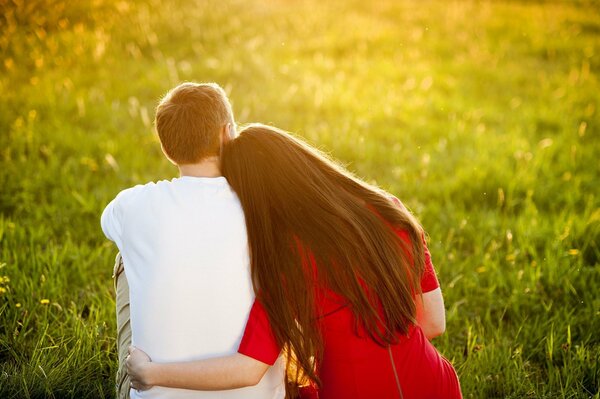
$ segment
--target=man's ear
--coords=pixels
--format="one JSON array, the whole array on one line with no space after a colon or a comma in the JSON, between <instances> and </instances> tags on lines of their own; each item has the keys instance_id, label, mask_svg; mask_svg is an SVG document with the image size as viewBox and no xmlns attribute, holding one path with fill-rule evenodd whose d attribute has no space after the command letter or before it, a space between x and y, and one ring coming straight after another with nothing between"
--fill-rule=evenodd
<instances>
[{"instance_id":1,"label":"man's ear","mask_svg":"<svg viewBox=\"0 0 600 399\"><path fill-rule=\"evenodd\" d=\"M223 126L221 133L221 142L222 144L226 144L233 139L233 135L231 132L232 128L233 128L231 123L227 123L227 124Z\"/></svg>"},{"instance_id":2,"label":"man's ear","mask_svg":"<svg viewBox=\"0 0 600 399\"><path fill-rule=\"evenodd\" d=\"M174 165L179 165L176 162L171 159L165 150L163 145L162 142L160 144L162 152L169 162L170 162Z\"/></svg>"}]
</instances>

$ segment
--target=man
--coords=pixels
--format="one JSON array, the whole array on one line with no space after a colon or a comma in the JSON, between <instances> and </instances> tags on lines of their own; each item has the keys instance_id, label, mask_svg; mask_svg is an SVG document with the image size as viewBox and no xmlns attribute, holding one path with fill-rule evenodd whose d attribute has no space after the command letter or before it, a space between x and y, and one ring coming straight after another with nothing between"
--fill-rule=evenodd
<instances>
[{"instance_id":1,"label":"man","mask_svg":"<svg viewBox=\"0 0 600 399\"><path fill-rule=\"evenodd\" d=\"M131 343L147 352L153 360L161 362L188 361L236 353L254 297L249 271L249 259L244 217L238 198L221 175L219 155L223 145L235 136L235 125L230 104L223 90L215 84L184 83L169 92L157 107L156 126L164 155L179 168L180 178L135 186L123 191L107 206L102 215L101 224L105 235L117 244L123 257L124 271L118 256L115 268L119 357L118 388L120 398L128 396L129 386L123 367L131 332ZM194 391L156 387L143 393L144 398L283 398L285 394L282 361L278 360L256 386L226 391ZM137 391L131 390L131 398L142 397Z\"/></svg>"}]
</instances>

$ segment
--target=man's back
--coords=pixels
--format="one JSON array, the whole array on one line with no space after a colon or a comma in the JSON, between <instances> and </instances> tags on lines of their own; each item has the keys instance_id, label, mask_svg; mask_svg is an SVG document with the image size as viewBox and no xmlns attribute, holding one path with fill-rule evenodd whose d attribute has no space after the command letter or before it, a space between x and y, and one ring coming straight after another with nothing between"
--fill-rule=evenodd
<instances>
[{"instance_id":1,"label":"man's back","mask_svg":"<svg viewBox=\"0 0 600 399\"><path fill-rule=\"evenodd\" d=\"M102 226L106 235L115 242L121 251L130 288L132 343L147 352L155 362L186 361L230 354L237 350L254 296L250 278L247 239L243 212L237 198L223 177L205 178L184 176L176 179L138 186L124 191L108 206L102 216ZM257 386L229 391L199 392L161 388L139 393L133 392L132 397L207 398L283 398L283 389L281 362L277 362Z\"/></svg>"}]
</instances>

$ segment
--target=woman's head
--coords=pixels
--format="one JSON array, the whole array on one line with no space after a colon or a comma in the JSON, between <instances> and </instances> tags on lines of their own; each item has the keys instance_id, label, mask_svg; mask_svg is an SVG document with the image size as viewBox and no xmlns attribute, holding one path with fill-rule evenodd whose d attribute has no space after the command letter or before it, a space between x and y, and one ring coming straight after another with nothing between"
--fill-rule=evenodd
<instances>
[{"instance_id":1,"label":"woman's head","mask_svg":"<svg viewBox=\"0 0 600 399\"><path fill-rule=\"evenodd\" d=\"M263 125L252 125L243 129L237 138L225 147L222 160L223 173L239 197L245 214L249 240L253 282L259 298L267 310L276 338L280 344L294 352L300 369L317 382L318 378L311 368L313 358L319 359L322 352L322 343L317 326L318 312L316 298L325 286L346 298L355 316L357 326L382 345L394 342L396 333L406 333L415 316L414 294L419 291L419 282L424 267L422 233L420 226L408 211L395 205L387 193L358 179L318 150L283 130ZM403 229L410 238L410 244L400 239L393 229Z\"/></svg>"}]
</instances>

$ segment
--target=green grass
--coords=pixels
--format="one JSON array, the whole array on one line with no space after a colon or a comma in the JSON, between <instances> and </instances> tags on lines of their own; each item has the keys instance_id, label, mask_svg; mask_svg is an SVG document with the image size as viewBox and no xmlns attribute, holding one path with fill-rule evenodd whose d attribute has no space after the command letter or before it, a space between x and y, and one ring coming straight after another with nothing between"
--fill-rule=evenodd
<instances>
[{"instance_id":1,"label":"green grass","mask_svg":"<svg viewBox=\"0 0 600 399\"><path fill-rule=\"evenodd\" d=\"M229 91L239 122L266 122L296 132L348 165L355 173L395 193L416 213L426 228L447 305L447 332L434 343L458 370L465 398L599 398L600 372L600 8L596 2L342 1L127 1L8 0L0 2L0 341L0 398L112 397L116 357L111 272L115 249L102 235L98 220L104 205L122 189L134 184L174 177L177 171L163 158L152 129L153 107L166 90L183 80L216 81Z\"/></svg>"}]
</instances>

